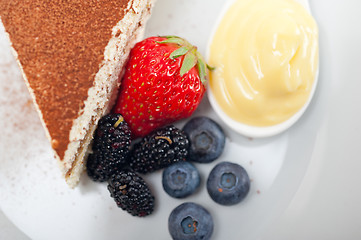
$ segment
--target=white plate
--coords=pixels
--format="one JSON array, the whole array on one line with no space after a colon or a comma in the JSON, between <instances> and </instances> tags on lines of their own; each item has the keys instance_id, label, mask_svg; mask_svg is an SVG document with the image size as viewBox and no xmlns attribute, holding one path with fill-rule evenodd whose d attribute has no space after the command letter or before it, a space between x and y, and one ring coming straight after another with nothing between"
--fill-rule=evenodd
<instances>
[{"instance_id":1,"label":"white plate","mask_svg":"<svg viewBox=\"0 0 361 240\"><path fill-rule=\"evenodd\" d=\"M156 208L153 214L145 218L133 217L116 207L115 202L110 198L105 184L93 183L84 175L79 186L73 191L68 188L61 176L37 115L31 103L27 90L12 56L1 27L0 34L0 117L2 132L0 139L0 208L17 227L33 239L144 239L170 239L167 228L167 219L172 209L184 201L194 201L206 207L212 213L215 223L214 239L253 239L261 233L285 210L298 188L305 173L313 153L314 147L321 124L325 121L324 114L329 98L327 89L330 87L321 74L318 89L309 108L300 120L288 131L278 136L266 139L254 140L241 137L223 125L227 136L226 148L224 154L214 164L198 165L202 178L201 191L185 200L175 200L166 195L161 186L161 172L145 176L156 197ZM213 0L182 1L178 0L158 0L152 17L147 28L146 35L180 35L199 47L204 55L207 42L214 23L225 1ZM231 207L220 206L213 202L208 195L204 184L207 176L213 165L224 160L237 162L244 166L252 179L250 195L241 203ZM205 98L195 115L208 115L222 124L212 110Z\"/></svg>"}]
</instances>

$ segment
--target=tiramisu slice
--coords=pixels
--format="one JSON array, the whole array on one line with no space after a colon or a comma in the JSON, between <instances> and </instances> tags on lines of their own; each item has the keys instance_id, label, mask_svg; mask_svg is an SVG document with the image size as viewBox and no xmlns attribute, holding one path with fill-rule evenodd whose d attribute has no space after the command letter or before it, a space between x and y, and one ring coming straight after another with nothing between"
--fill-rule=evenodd
<instances>
[{"instance_id":1,"label":"tiramisu slice","mask_svg":"<svg viewBox=\"0 0 361 240\"><path fill-rule=\"evenodd\" d=\"M99 118L109 111L115 99L117 89L120 83L119 76L126 61L131 47L141 37L143 28L152 8L153 0L4 0L0 0L0 15L13 48L26 82L57 158L68 184L73 187L78 183L80 175L84 167L87 151L92 139L94 130Z\"/></svg>"}]
</instances>

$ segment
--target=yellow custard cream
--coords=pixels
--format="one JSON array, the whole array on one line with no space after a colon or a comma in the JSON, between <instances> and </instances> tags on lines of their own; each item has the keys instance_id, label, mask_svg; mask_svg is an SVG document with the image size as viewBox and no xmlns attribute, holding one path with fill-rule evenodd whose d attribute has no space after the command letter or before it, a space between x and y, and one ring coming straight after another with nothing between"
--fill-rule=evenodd
<instances>
[{"instance_id":1,"label":"yellow custard cream","mask_svg":"<svg viewBox=\"0 0 361 240\"><path fill-rule=\"evenodd\" d=\"M221 20L214 34L209 51L209 65L217 68L210 73L210 86L217 103L228 116L237 121L251 126L269 126L278 124L288 119L304 106L310 95L317 72L318 66L318 28L313 18L303 6L293 0L236 0L228 9Z\"/></svg>"}]
</instances>

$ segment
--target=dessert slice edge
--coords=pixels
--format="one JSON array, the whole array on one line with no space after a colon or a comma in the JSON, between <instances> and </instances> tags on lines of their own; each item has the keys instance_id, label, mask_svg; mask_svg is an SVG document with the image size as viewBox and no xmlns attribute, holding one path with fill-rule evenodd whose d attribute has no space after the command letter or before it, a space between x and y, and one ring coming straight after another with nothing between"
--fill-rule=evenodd
<instances>
[{"instance_id":1,"label":"dessert slice edge","mask_svg":"<svg viewBox=\"0 0 361 240\"><path fill-rule=\"evenodd\" d=\"M65 175L65 179L69 186L73 188L78 184L81 174L85 168L86 160L97 124L100 118L109 112L114 105L120 83L121 76L123 75L123 67L127 60L130 51L134 44L143 37L145 25L150 16L155 0L134 0L129 2L125 15L112 30L112 37L105 49L102 65L95 77L93 87L88 90L88 98L85 102L85 106L78 118L75 119L69 137L70 142L64 156L63 161L58 160Z\"/></svg>"}]
</instances>

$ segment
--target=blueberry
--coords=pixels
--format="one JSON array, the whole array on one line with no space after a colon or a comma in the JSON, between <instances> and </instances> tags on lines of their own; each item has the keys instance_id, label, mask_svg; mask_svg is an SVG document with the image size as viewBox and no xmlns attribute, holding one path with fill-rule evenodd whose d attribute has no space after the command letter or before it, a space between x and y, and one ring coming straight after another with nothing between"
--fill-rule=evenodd
<instances>
[{"instance_id":1,"label":"blueberry","mask_svg":"<svg viewBox=\"0 0 361 240\"><path fill-rule=\"evenodd\" d=\"M199 187L200 183L200 176L198 171L192 163L186 162L179 162L170 166L163 171L162 182L164 190L171 196L177 198L183 198L188 196L192 194Z\"/></svg>"},{"instance_id":2,"label":"blueberry","mask_svg":"<svg viewBox=\"0 0 361 240\"><path fill-rule=\"evenodd\" d=\"M224 133L222 129L216 122L211 119L207 117L196 117L187 122L183 129L183 130L187 135L190 141L189 160L196 162L203 163L208 163L213 161L219 157L223 151L225 143L225 137Z\"/></svg>"},{"instance_id":3,"label":"blueberry","mask_svg":"<svg viewBox=\"0 0 361 240\"><path fill-rule=\"evenodd\" d=\"M210 196L214 201L222 205L233 205L238 203L242 201L247 195L249 191L250 187L250 179L245 169L239 165L234 163L226 162L221 162L214 167L210 173L208 177L207 184L207 189Z\"/></svg>"},{"instance_id":4,"label":"blueberry","mask_svg":"<svg viewBox=\"0 0 361 240\"><path fill-rule=\"evenodd\" d=\"M170 215L168 221L168 229L170 234L174 240L209 240L213 232L213 220L211 215L206 209L199 205L191 202L187 202L180 205L173 210Z\"/></svg>"}]
</instances>

